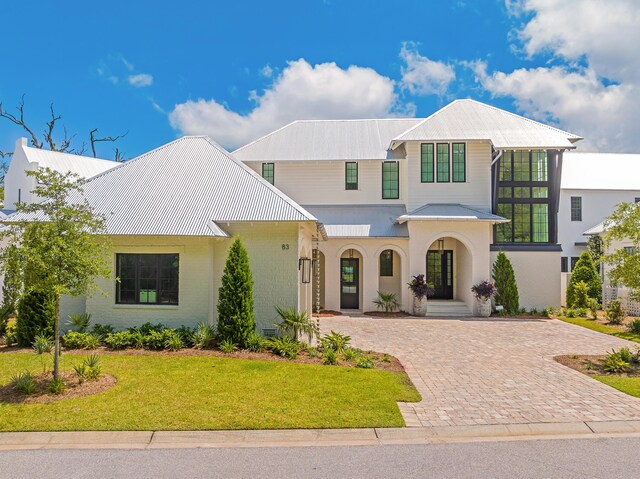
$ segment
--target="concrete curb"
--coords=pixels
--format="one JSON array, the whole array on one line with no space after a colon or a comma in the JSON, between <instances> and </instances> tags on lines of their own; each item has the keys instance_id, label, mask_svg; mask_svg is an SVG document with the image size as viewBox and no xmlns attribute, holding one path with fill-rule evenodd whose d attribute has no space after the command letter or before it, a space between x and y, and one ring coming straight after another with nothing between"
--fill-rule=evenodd
<instances>
[{"instance_id":1,"label":"concrete curb","mask_svg":"<svg viewBox=\"0 0 640 479\"><path fill-rule=\"evenodd\" d=\"M602 422L541 423L523 424L400 428L324 429L212 431L106 431L84 432L0 432L0 450L41 449L138 449L183 448L328 446L366 445L417 444L461 442L610 437L617 436L627 436L640 437L640 421L608 421Z\"/></svg>"}]
</instances>

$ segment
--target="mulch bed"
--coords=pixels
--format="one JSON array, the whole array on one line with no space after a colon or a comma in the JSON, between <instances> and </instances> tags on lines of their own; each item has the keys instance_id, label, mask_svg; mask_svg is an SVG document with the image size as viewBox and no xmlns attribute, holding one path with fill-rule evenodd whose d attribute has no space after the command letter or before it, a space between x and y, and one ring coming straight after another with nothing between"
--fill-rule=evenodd
<instances>
[{"instance_id":1,"label":"mulch bed","mask_svg":"<svg viewBox=\"0 0 640 479\"><path fill-rule=\"evenodd\" d=\"M563 365L571 368L584 374L592 376L609 376L632 377L640 377L640 364L631 363L629 371L625 373L612 373L605 371L603 365L607 355L562 355L554 357L554 360Z\"/></svg>"},{"instance_id":2,"label":"mulch bed","mask_svg":"<svg viewBox=\"0 0 640 479\"><path fill-rule=\"evenodd\" d=\"M30 395L25 395L15 391L11 387L9 383L0 388L0 403L21 403L25 404L48 403L67 399L83 397L98 394L106 391L116 385L117 381L114 376L107 374L103 374L96 380L87 381L80 383L74 373L65 371L60 373L60 377L64 382L66 387L61 394L51 394L48 390L48 386L52 376L51 372L42 373L33 376L37 384L37 389L35 393Z\"/></svg>"},{"instance_id":3,"label":"mulch bed","mask_svg":"<svg viewBox=\"0 0 640 479\"><path fill-rule=\"evenodd\" d=\"M339 311L327 310L323 310L318 313L313 313L313 317L321 317L319 318L326 317L340 316L343 314Z\"/></svg>"}]
</instances>

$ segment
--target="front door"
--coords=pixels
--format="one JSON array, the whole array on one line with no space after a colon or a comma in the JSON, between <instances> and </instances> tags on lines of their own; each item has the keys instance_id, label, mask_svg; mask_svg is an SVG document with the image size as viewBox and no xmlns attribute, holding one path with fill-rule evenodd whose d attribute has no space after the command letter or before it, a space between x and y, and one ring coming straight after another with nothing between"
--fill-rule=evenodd
<instances>
[{"instance_id":1,"label":"front door","mask_svg":"<svg viewBox=\"0 0 640 479\"><path fill-rule=\"evenodd\" d=\"M359 309L359 258L341 258L340 267L341 276L340 283L341 290L340 301L340 305L341 309Z\"/></svg>"},{"instance_id":2,"label":"front door","mask_svg":"<svg viewBox=\"0 0 640 479\"><path fill-rule=\"evenodd\" d=\"M441 251L428 251L427 255L426 276L426 281L432 284L435 290L435 294L431 297L434 299L453 299L453 251L449 250Z\"/></svg>"}]
</instances>

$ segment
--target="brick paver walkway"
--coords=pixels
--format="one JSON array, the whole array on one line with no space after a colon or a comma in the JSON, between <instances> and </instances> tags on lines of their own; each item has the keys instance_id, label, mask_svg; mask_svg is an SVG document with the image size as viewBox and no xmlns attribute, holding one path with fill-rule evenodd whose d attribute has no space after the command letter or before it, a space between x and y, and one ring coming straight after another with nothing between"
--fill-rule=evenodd
<instances>
[{"instance_id":1,"label":"brick paver walkway","mask_svg":"<svg viewBox=\"0 0 640 479\"><path fill-rule=\"evenodd\" d=\"M564 354L602 354L611 349L637 344L555 320L419 319L383 319L334 317L321 319L322 331L336 330L351 335L353 346L389 353L399 358L423 398L420 403L399 403L408 426L432 426L621 420L640 419L640 399L629 396L554 361L552 356Z\"/></svg>"}]
</instances>

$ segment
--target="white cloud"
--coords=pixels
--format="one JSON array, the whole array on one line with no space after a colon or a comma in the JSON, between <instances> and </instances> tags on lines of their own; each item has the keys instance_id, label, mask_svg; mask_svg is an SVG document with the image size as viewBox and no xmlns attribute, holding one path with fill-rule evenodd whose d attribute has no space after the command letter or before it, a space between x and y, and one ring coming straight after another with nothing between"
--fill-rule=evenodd
<instances>
[{"instance_id":1,"label":"white cloud","mask_svg":"<svg viewBox=\"0 0 640 479\"><path fill-rule=\"evenodd\" d=\"M416 44L412 42L404 42L400 52L400 56L407 66L401 69L402 77L400 84L402 89L406 90L415 95L425 95L434 94L443 95L446 91L449 85L455 78L455 71L453 67L444 63L431 60L425 56L420 55Z\"/></svg>"},{"instance_id":2,"label":"white cloud","mask_svg":"<svg viewBox=\"0 0 640 479\"><path fill-rule=\"evenodd\" d=\"M305 59L289 62L270 87L261 94L254 92L250 96L256 105L247 115L232 111L225 105L213 99L207 100L203 99L177 104L169 117L173 127L185 134L207 134L228 148L235 148L261 136L297 119L319 119L387 117L401 115L413 115L416 109L412 104L400 105L393 80L381 75L371 68L353 66L343 69L333 63L310 65Z\"/></svg>"},{"instance_id":3,"label":"white cloud","mask_svg":"<svg viewBox=\"0 0 640 479\"><path fill-rule=\"evenodd\" d=\"M507 8L511 15L527 20L516 33L528 58L548 54L551 66L534 68L523 68L512 71L487 73L487 65L481 61L472 64L478 82L495 97L512 97L517 107L523 114L542 121L553 122L565 129L585 137L578 145L580 150L636 151L640 150L640 137L637 133L637 126L640 122L640 57L636 54L640 42L640 3L635 0L620 0L613 2L606 0L506 0Z\"/></svg>"},{"instance_id":4,"label":"white cloud","mask_svg":"<svg viewBox=\"0 0 640 479\"><path fill-rule=\"evenodd\" d=\"M141 74L136 74L128 76L128 80L129 84L133 86L138 88L151 86L153 83L153 76L149 74L143 73L139 73Z\"/></svg>"},{"instance_id":5,"label":"white cloud","mask_svg":"<svg viewBox=\"0 0 640 479\"><path fill-rule=\"evenodd\" d=\"M268 64L267 64L260 70L260 74L265 77L267 78L271 78L273 76L274 72L273 68Z\"/></svg>"}]
</instances>

